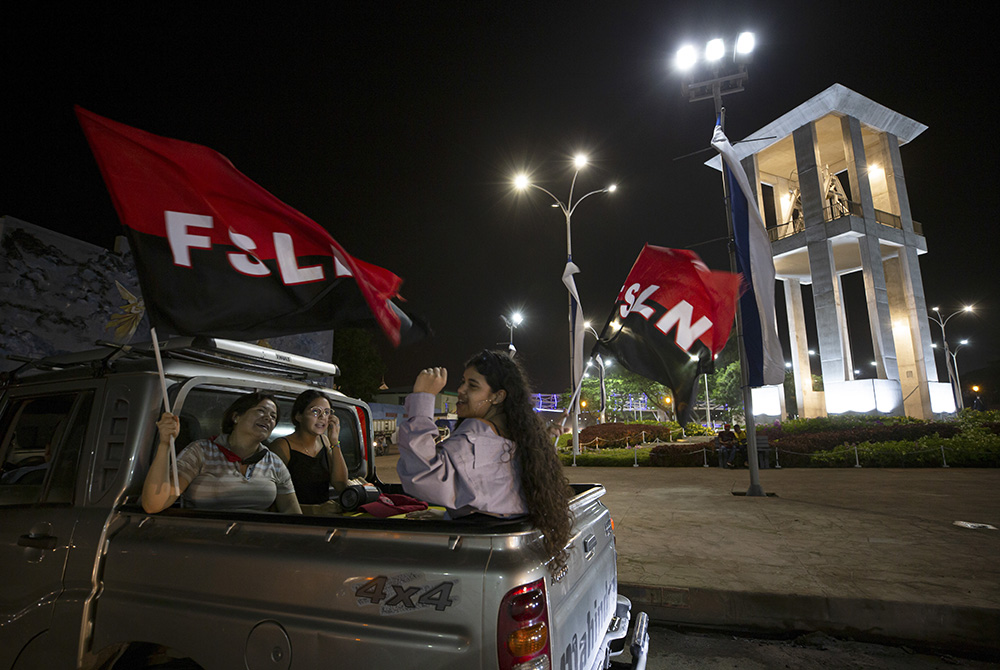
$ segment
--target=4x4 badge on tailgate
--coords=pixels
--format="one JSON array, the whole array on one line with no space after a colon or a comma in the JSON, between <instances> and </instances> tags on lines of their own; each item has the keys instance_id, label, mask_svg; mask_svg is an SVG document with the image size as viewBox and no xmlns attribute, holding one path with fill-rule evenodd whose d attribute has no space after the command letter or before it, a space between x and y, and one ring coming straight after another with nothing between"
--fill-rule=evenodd
<instances>
[{"instance_id":1,"label":"4x4 badge on tailgate","mask_svg":"<svg viewBox=\"0 0 1000 670\"><path fill-rule=\"evenodd\" d=\"M379 606L379 615L391 615L428 608L443 611L458 601L460 580L452 580L435 583L427 583L421 573L407 573L389 577L380 575L373 578L350 579L358 607L373 605Z\"/></svg>"}]
</instances>

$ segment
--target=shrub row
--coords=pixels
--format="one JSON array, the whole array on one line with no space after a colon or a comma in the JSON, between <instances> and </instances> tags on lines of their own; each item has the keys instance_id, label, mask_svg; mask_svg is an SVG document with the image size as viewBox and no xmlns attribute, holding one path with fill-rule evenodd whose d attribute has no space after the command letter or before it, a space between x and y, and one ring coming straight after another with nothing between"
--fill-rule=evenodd
<instances>
[{"instance_id":1,"label":"shrub row","mask_svg":"<svg viewBox=\"0 0 1000 670\"><path fill-rule=\"evenodd\" d=\"M757 426L758 430L771 430L776 427L784 434L819 433L850 430L860 428L905 425L916 423L923 423L922 420L908 417L877 416L861 415L836 415L824 417L805 419L791 419L781 423L775 422L774 426Z\"/></svg>"},{"instance_id":2,"label":"shrub row","mask_svg":"<svg viewBox=\"0 0 1000 670\"><path fill-rule=\"evenodd\" d=\"M582 429L580 433L580 443L591 448L624 448L643 443L662 442L668 442L677 428L673 429L669 422L663 423L616 423L599 424Z\"/></svg>"},{"instance_id":3,"label":"shrub row","mask_svg":"<svg viewBox=\"0 0 1000 670\"><path fill-rule=\"evenodd\" d=\"M918 423L914 422L883 425L860 425L853 428L841 429L824 432L800 432L788 434L782 430L783 426L775 427L762 427L758 432L767 436L769 445L788 453L789 465L797 464L795 459L812 453L828 451L844 445L887 442L915 442L921 438L934 435L947 439L955 436L963 430L958 424L938 422ZM785 458L786 454L782 453L781 459Z\"/></svg>"},{"instance_id":4,"label":"shrub row","mask_svg":"<svg viewBox=\"0 0 1000 670\"><path fill-rule=\"evenodd\" d=\"M854 445L845 445L829 451L812 454L809 465L813 467L834 467L853 466L856 460L863 467L941 467L946 462L949 467L1000 467L1000 436L985 431L977 435L964 434L948 439L933 435L914 441L896 441L858 444L856 457Z\"/></svg>"},{"instance_id":5,"label":"shrub row","mask_svg":"<svg viewBox=\"0 0 1000 670\"><path fill-rule=\"evenodd\" d=\"M948 465L952 467L1000 467L1000 411L980 412L965 409L953 422L925 422L909 418L853 416L791 421L771 426L757 426L758 432L768 436L769 444L780 451L771 461L779 460L782 467L849 467L855 465L855 446L859 464L864 467L939 467L943 465L942 448ZM705 461L702 452L692 444L665 443L651 447L623 448L604 447L604 441L618 440L621 445L639 442L645 430L647 442L654 441L657 431L672 427L671 436L677 438L678 424L635 423L631 424L606 424L585 429L581 433L581 445L601 436L601 449L590 446L577 457L577 465L630 466L637 457L640 465L675 467L700 467ZM717 461L709 443L708 463L714 467ZM559 442L568 452L570 435L563 435ZM570 453L560 453L565 464L573 462ZM688 436L693 434L693 423L687 430Z\"/></svg>"}]
</instances>

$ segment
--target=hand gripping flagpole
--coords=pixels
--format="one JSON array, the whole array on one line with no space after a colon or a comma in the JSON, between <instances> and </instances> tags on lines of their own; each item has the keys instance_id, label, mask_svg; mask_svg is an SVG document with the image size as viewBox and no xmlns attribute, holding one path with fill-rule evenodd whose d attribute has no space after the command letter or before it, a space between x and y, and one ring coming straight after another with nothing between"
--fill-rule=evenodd
<instances>
[{"instance_id":1,"label":"hand gripping flagpole","mask_svg":"<svg viewBox=\"0 0 1000 670\"><path fill-rule=\"evenodd\" d=\"M170 403L167 391L166 381L155 326L150 329L155 359L157 366L162 393L164 409L166 413L171 413ZM175 491L180 492L179 482L176 459L175 438L171 435L169 439L169 444L170 448L168 455L170 483L172 483Z\"/></svg>"}]
</instances>

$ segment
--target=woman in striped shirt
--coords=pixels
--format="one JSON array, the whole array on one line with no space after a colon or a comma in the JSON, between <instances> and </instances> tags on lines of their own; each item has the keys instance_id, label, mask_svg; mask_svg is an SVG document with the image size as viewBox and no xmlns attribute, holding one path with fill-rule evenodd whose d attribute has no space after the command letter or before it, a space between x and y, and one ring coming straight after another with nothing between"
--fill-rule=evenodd
<instances>
[{"instance_id":1,"label":"woman in striped shirt","mask_svg":"<svg viewBox=\"0 0 1000 670\"><path fill-rule=\"evenodd\" d=\"M218 436L194 441L181 452L177 459L179 490L173 487L167 476L170 437L176 437L179 431L179 420L175 415L165 412L157 423L160 437L156 453L144 483L142 501L144 509L151 513L162 511L182 496L186 506L205 509L269 510L273 506L280 513L301 513L288 469L278 456L263 446L278 421L278 407L273 396L256 392L240 396L224 413L221 432Z\"/></svg>"}]
</instances>

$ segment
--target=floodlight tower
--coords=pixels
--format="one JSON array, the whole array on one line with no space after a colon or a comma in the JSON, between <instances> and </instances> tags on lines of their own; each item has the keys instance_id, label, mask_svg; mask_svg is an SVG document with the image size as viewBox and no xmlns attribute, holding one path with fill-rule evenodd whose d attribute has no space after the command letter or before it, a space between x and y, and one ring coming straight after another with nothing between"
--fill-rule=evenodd
<instances>
[{"instance_id":1,"label":"floodlight tower","mask_svg":"<svg viewBox=\"0 0 1000 670\"><path fill-rule=\"evenodd\" d=\"M743 91L745 83L748 79L747 65L751 62L755 39L753 32L743 32L738 35L733 45L731 62L727 57L728 52L725 41L719 37L709 40L701 51L691 44L684 45L676 52L675 65L677 69L687 74L682 83L682 94L692 102L708 99L714 99L716 113L720 126L724 126L724 110L721 100L723 96ZM695 68L703 61L713 76L707 79L696 80L694 75L700 71Z\"/></svg>"},{"instance_id":2,"label":"floodlight tower","mask_svg":"<svg viewBox=\"0 0 1000 670\"><path fill-rule=\"evenodd\" d=\"M704 45L703 56L707 68L712 74L711 78L695 80L696 67L700 61L697 49L691 45L681 46L676 55L675 64L678 69L691 74L683 81L682 93L692 102L708 99L714 100L717 125L724 130L725 110L722 104L722 96L743 91L748 77L747 69L755 44L754 34L750 32L741 32L733 44L731 61L727 56L729 52L723 38L713 38ZM760 482L756 446L756 439L751 390L749 384L747 358L744 340L741 310L738 305L736 312L736 321L741 367L741 384L744 404L747 441L747 450L750 472L750 485L747 491L748 496L766 496ZM723 168L723 190L726 207L731 270L734 274L738 271L734 238L734 226L729 203L730 199L728 180ZM708 395L706 377L706 400Z\"/></svg>"}]
</instances>

